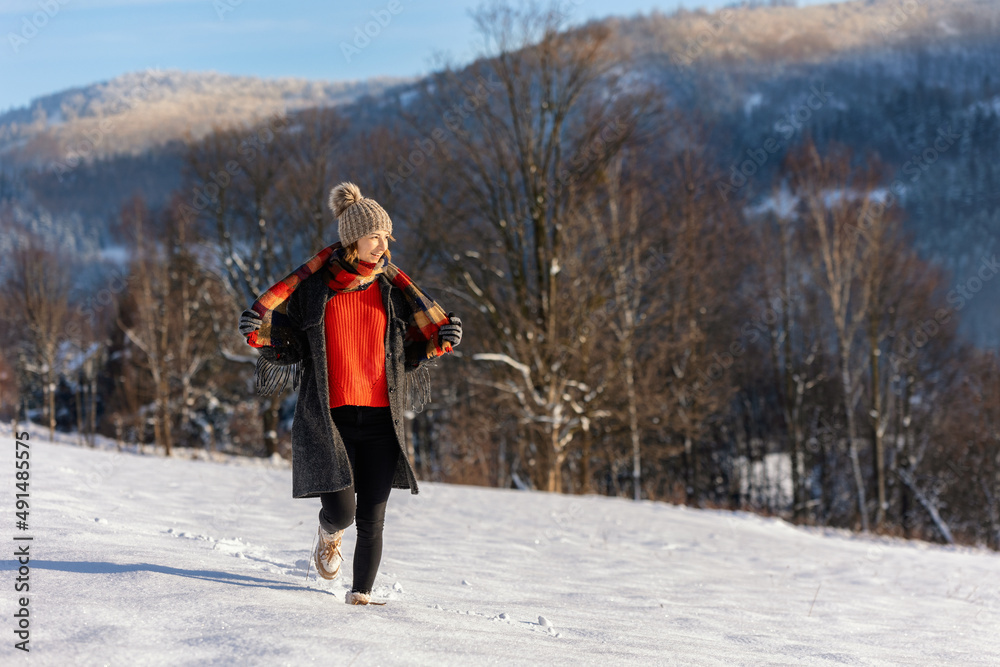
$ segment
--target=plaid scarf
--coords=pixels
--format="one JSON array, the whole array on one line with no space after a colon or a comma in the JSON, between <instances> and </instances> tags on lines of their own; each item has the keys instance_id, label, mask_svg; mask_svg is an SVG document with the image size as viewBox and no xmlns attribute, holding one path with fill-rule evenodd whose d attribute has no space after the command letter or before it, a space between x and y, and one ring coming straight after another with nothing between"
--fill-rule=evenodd
<instances>
[{"instance_id":1,"label":"plaid scarf","mask_svg":"<svg viewBox=\"0 0 1000 667\"><path fill-rule=\"evenodd\" d=\"M261 294L250 308L262 318L261 328L246 335L248 345L257 348L271 347L279 358L284 350L291 349L296 333L286 313L288 300L297 287L306 279L318 271L322 272L323 280L334 293L352 292L364 289L382 273L402 292L411 310L404 341L422 344L424 358L431 359L452 351L451 343L444 341L439 344L436 335L441 326L448 323L448 317L440 305L417 286L406 274L383 255L377 263L371 263L359 260L354 268L344 258L344 250L339 241L322 250L290 274ZM291 376L297 386L302 363L287 365L271 362L260 356L257 362L257 392L266 395L282 388Z\"/></svg>"}]
</instances>

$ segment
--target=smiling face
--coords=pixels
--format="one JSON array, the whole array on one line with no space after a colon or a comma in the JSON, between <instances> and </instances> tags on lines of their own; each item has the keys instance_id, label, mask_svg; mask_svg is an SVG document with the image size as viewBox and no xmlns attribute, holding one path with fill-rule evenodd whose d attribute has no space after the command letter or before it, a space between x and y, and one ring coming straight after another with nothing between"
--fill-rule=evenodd
<instances>
[{"instance_id":1,"label":"smiling face","mask_svg":"<svg viewBox=\"0 0 1000 667\"><path fill-rule=\"evenodd\" d=\"M358 259L366 262L373 263L377 262L388 249L389 234L385 232L373 232L373 233L362 237L357 240Z\"/></svg>"}]
</instances>

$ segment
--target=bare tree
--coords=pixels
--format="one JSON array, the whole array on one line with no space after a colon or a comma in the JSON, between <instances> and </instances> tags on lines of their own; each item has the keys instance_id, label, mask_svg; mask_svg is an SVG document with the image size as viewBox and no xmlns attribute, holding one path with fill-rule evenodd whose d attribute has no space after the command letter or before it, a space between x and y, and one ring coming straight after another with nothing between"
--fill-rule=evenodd
<instances>
[{"instance_id":1,"label":"bare tree","mask_svg":"<svg viewBox=\"0 0 1000 667\"><path fill-rule=\"evenodd\" d=\"M76 419L77 431L83 441L93 447L97 425L98 377L105 363L107 342L101 331L90 322L89 313L85 314L80 308L73 308L70 322L67 327L68 341L74 360L72 367L66 370L74 372L75 378Z\"/></svg>"},{"instance_id":2,"label":"bare tree","mask_svg":"<svg viewBox=\"0 0 1000 667\"><path fill-rule=\"evenodd\" d=\"M839 360L838 371L848 432L847 437L857 497L857 508L862 531L869 532L869 523L865 482L860 460L856 411L861 398L863 365L858 362L858 334L866 322L873 296L868 275L872 246L864 243L857 231L858 220L871 204L881 177L877 165L856 169L852 167L850 150L836 145L828 147L825 157L812 140L808 138L802 146L786 158L792 193L798 200L799 214L811 238L811 271L824 293L830 310Z\"/></svg>"},{"instance_id":3,"label":"bare tree","mask_svg":"<svg viewBox=\"0 0 1000 667\"><path fill-rule=\"evenodd\" d=\"M977 467L979 487L983 497L982 510L984 520L979 522L985 533L985 543L1000 551L1000 355L995 352L983 354L978 363L977 386L971 404L977 408L977 419L967 420L967 424L979 427L979 436L968 441L977 443L970 462Z\"/></svg>"},{"instance_id":4,"label":"bare tree","mask_svg":"<svg viewBox=\"0 0 1000 667\"><path fill-rule=\"evenodd\" d=\"M206 268L212 260L208 250L196 244L197 234L193 221L181 215L175 201L167 211L163 238L169 270L169 311L173 316L172 346L169 372L173 384L179 386L178 398L180 423L184 428L195 428L191 410L200 391L196 384L196 378L216 355L219 348L218 305L227 305L219 279Z\"/></svg>"},{"instance_id":5,"label":"bare tree","mask_svg":"<svg viewBox=\"0 0 1000 667\"><path fill-rule=\"evenodd\" d=\"M154 440L157 446L163 448L165 455L171 456L173 443L171 404L170 371L169 367L173 353L175 323L170 307L170 268L163 246L156 241L150 218L150 213L141 200L133 199L122 212L123 226L133 233L133 256L126 304L127 316L118 318L118 324L128 340L141 353L132 357L132 361L147 373L152 380Z\"/></svg>"},{"instance_id":6,"label":"bare tree","mask_svg":"<svg viewBox=\"0 0 1000 667\"><path fill-rule=\"evenodd\" d=\"M30 244L15 249L11 259L11 270L6 291L10 304L5 310L22 323L25 332L24 369L39 376L42 384L44 411L51 437L53 437L56 424L55 395L62 368L63 354L62 345L68 338L66 330L71 282L70 266L65 260L35 244Z\"/></svg>"},{"instance_id":7,"label":"bare tree","mask_svg":"<svg viewBox=\"0 0 1000 667\"><path fill-rule=\"evenodd\" d=\"M337 233L335 224L328 207L330 185L340 168L336 157L344 155L341 146L348 125L338 111L330 109L311 109L298 114L295 121L298 129L294 134L276 143L275 148L288 153L287 159L281 164L275 185L276 203L280 208L282 216L308 230L307 247L318 249L330 244Z\"/></svg>"},{"instance_id":8,"label":"bare tree","mask_svg":"<svg viewBox=\"0 0 1000 667\"><path fill-rule=\"evenodd\" d=\"M868 371L864 397L874 451L873 470L877 491L876 530L882 530L889 508L887 481L895 472L896 456L887 461L886 445L892 438L892 427L901 408L898 400L901 378L893 366L892 348L897 333L902 329L921 326L934 301L933 294L939 289L942 279L939 271L919 258L915 250L906 243L901 226L901 219L895 209L879 215L873 215L872 201L867 200L860 213L857 232L864 247L863 289L867 306L864 329Z\"/></svg>"},{"instance_id":9,"label":"bare tree","mask_svg":"<svg viewBox=\"0 0 1000 667\"><path fill-rule=\"evenodd\" d=\"M776 310L780 318L770 329L770 350L780 408L790 446L790 463L792 490L792 517L801 521L806 515L809 503L805 484L808 462L807 433L807 396L828 377L822 364L823 344L819 329L806 312L815 290L802 267L802 230L797 228L782 207L788 193L779 187L772 194L773 209L767 213L759 226L759 262L757 274L760 300L767 308Z\"/></svg>"},{"instance_id":10,"label":"bare tree","mask_svg":"<svg viewBox=\"0 0 1000 667\"><path fill-rule=\"evenodd\" d=\"M605 30L596 26L560 33L567 17L555 9L545 10L532 6L519 10L492 4L475 15L477 26L492 56L461 72L448 69L430 80L426 97L451 129L435 165L440 176L420 178L424 229L447 227L435 237L468 299L479 307L491 335L488 351L474 355L474 359L507 367L492 384L511 396L525 428L530 450L522 453L538 487L557 492L563 488L562 468L586 419L584 406L597 392L568 367L578 335L562 320L574 298L561 286L575 281L567 272L575 250L572 238L593 235L595 223L580 214L579 194L587 191L596 173L634 133L638 118L650 107L648 99L624 90L614 72Z\"/></svg>"},{"instance_id":11,"label":"bare tree","mask_svg":"<svg viewBox=\"0 0 1000 667\"><path fill-rule=\"evenodd\" d=\"M657 351L649 366L659 374L661 388L656 397L661 398L666 409L663 419L672 441L664 450L668 455L679 451L682 461L684 496L687 502L696 502L705 482L702 463L712 458L712 451L702 451L703 440L709 431L709 418L728 404L735 392L735 379L723 365L730 352L732 337L723 324L744 260L733 250L740 245L742 234L732 207L720 204L706 184L713 182L710 167L698 152L686 147L665 160L660 173L667 176L669 185L664 195L663 233L666 261L658 291L662 306L655 324L658 334L653 343Z\"/></svg>"},{"instance_id":12,"label":"bare tree","mask_svg":"<svg viewBox=\"0 0 1000 667\"><path fill-rule=\"evenodd\" d=\"M187 218L199 221L215 231L216 265L230 301L221 308L232 320L260 294L295 268L307 256L329 242L324 237L328 218L323 197L330 157L329 152L341 133L340 122L329 112L316 111L304 113L294 141L287 130L291 120L287 118L274 118L248 129L219 130L190 146L187 154L188 186L199 206L188 210ZM265 401L262 410L263 438L268 455L278 452L278 414L283 396L276 392ZM255 364L257 356L223 350L223 354L231 360Z\"/></svg>"},{"instance_id":13,"label":"bare tree","mask_svg":"<svg viewBox=\"0 0 1000 667\"><path fill-rule=\"evenodd\" d=\"M650 229L656 226L656 206L645 198L653 199L649 180L629 172L624 165L635 157L623 151L610 160L606 168L601 172L597 197L583 199L583 212L590 220L603 221L604 232L595 234L601 255L599 280L591 282L610 284L610 290L597 290L597 296L608 296L596 306L585 309L586 320L581 329L581 344L585 336L603 338L604 324L614 337L609 351L598 349L599 357L581 359L583 369L590 367L600 360L605 362L608 378L599 385L618 384L612 379L620 373L624 388L632 467L633 499L640 500L642 496L642 429L640 425L640 410L647 402L640 397L638 370L641 327L649 324L646 311L657 311L662 305L656 295L657 278L666 261L655 247ZM585 443L584 462L589 459L590 433L588 418L584 430ZM586 291L586 280L571 287L578 298ZM584 276L595 267L582 267L577 275ZM589 488L589 466L585 466L583 473ZM613 414L605 407L600 414Z\"/></svg>"},{"instance_id":14,"label":"bare tree","mask_svg":"<svg viewBox=\"0 0 1000 667\"><path fill-rule=\"evenodd\" d=\"M19 385L16 368L4 355L0 349L0 419L17 420L20 399L19 392Z\"/></svg>"}]
</instances>

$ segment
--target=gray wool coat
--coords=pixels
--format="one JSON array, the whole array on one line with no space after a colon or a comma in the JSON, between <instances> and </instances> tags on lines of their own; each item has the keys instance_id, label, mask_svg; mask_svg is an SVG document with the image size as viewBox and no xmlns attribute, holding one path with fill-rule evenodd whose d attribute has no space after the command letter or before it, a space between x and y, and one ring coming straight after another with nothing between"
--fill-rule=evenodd
<instances>
[{"instance_id":1,"label":"gray wool coat","mask_svg":"<svg viewBox=\"0 0 1000 667\"><path fill-rule=\"evenodd\" d=\"M293 325L301 334L292 343L293 350L282 350L281 358L275 358L271 347L260 350L268 360L278 364L302 363L301 374L292 429L293 498L315 497L322 493L338 491L353 485L353 474L342 438L330 414L330 393L328 383L324 318L326 304L332 294L319 271L302 282L289 298L287 314ZM404 415L410 380L414 374L428 372L423 366L431 362L420 353L422 345L404 345L404 336L411 311L402 293L382 274L367 289L380 289L387 318L385 338L385 368L392 420L401 450L392 488L408 488L414 494L418 493L418 486L404 443Z\"/></svg>"}]
</instances>

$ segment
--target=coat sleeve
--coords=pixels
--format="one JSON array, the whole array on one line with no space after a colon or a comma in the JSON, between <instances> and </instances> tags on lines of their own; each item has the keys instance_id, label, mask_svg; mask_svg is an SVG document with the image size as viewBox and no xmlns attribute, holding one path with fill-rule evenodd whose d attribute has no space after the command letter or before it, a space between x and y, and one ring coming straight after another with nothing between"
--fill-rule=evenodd
<instances>
[{"instance_id":1,"label":"coat sleeve","mask_svg":"<svg viewBox=\"0 0 1000 667\"><path fill-rule=\"evenodd\" d=\"M404 344L404 356L405 354L404 368L405 372L412 372L428 364L432 359L426 357L424 351L424 345L416 343L408 342Z\"/></svg>"},{"instance_id":2,"label":"coat sleeve","mask_svg":"<svg viewBox=\"0 0 1000 667\"><path fill-rule=\"evenodd\" d=\"M433 360L427 357L425 352L426 348L425 344L404 340L404 372L409 373L424 367ZM403 323L408 323L411 317L412 311L405 299L400 294L399 298L396 301L396 316L402 319Z\"/></svg>"},{"instance_id":3,"label":"coat sleeve","mask_svg":"<svg viewBox=\"0 0 1000 667\"><path fill-rule=\"evenodd\" d=\"M291 336L277 345L261 348L258 352L271 364L279 366L287 366L296 364L302 361L308 354L308 347L307 338L302 328L299 309L300 299L296 298L300 294L296 291L291 295L287 306L286 313L292 325L293 331Z\"/></svg>"}]
</instances>

